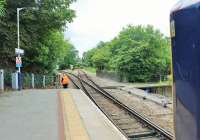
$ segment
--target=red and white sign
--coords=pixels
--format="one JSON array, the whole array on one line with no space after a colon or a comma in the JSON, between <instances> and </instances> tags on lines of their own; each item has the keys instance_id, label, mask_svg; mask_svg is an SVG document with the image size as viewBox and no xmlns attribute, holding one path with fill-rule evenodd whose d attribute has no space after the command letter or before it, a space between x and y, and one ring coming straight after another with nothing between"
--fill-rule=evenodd
<instances>
[{"instance_id":1,"label":"red and white sign","mask_svg":"<svg viewBox=\"0 0 200 140\"><path fill-rule=\"evenodd\" d=\"M22 64L22 62L21 57L16 57L16 64Z\"/></svg>"},{"instance_id":2,"label":"red and white sign","mask_svg":"<svg viewBox=\"0 0 200 140\"><path fill-rule=\"evenodd\" d=\"M16 67L21 67L22 65L22 61L21 57L16 57Z\"/></svg>"}]
</instances>

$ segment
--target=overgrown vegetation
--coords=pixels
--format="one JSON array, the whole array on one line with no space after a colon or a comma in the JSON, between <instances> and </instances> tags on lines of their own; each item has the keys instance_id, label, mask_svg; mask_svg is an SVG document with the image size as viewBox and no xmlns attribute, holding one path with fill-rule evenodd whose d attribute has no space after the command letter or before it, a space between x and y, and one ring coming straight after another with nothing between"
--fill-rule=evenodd
<instances>
[{"instance_id":1,"label":"overgrown vegetation","mask_svg":"<svg viewBox=\"0 0 200 140\"><path fill-rule=\"evenodd\" d=\"M72 22L76 12L70 9L70 4L76 0L38 0L36 3L35 0L6 0L5 8L5 12L4 16L0 17L0 50L0 67L3 68L15 69L15 53L14 51L17 46L17 8L24 7L36 7L35 10L31 9L25 9L20 12L20 47L25 50L25 54L23 57L23 71L27 72L44 73L48 73L52 72L61 65L61 68L67 68L71 64L75 65L77 57L77 52L74 47L69 41L64 39L64 35L63 33L65 28L68 23ZM0 1L0 10L2 4Z\"/></svg>"},{"instance_id":2,"label":"overgrown vegetation","mask_svg":"<svg viewBox=\"0 0 200 140\"><path fill-rule=\"evenodd\" d=\"M145 26L135 26L129 25L120 32L119 35L109 42L100 42L97 47L83 54L83 62L85 66L98 68L96 70L109 70L116 71L122 78L126 78L130 82L146 82L159 81L161 75L168 75L169 71L170 59L170 48L169 39L163 35L160 31L155 29L151 25Z\"/></svg>"}]
</instances>

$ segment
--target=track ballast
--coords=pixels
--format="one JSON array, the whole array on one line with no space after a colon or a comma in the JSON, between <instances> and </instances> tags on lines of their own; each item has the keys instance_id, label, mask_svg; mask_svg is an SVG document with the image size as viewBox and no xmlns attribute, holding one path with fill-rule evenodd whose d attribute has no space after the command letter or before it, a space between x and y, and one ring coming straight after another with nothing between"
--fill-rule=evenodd
<instances>
[{"instance_id":1,"label":"track ballast","mask_svg":"<svg viewBox=\"0 0 200 140\"><path fill-rule=\"evenodd\" d=\"M110 120L128 139L133 140L171 140L173 139L173 135L158 126L150 121L150 120L138 113L134 110L129 108L125 105L112 96L103 89L88 77L86 73L79 71L78 76L71 73L67 73L72 81L76 86L78 88L82 89L88 96L100 109Z\"/></svg>"}]
</instances>

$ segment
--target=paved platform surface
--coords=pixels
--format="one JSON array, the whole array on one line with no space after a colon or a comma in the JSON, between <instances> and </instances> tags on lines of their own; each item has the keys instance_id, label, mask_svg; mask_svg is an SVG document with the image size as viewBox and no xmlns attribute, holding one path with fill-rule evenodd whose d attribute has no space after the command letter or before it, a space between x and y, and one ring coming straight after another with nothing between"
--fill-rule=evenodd
<instances>
[{"instance_id":1,"label":"paved platform surface","mask_svg":"<svg viewBox=\"0 0 200 140\"><path fill-rule=\"evenodd\" d=\"M0 95L0 100L0 139L3 140L58 140L59 136L58 135L58 130L57 99L56 90L27 90L29 91L18 92Z\"/></svg>"},{"instance_id":2,"label":"paved platform surface","mask_svg":"<svg viewBox=\"0 0 200 140\"><path fill-rule=\"evenodd\" d=\"M91 139L92 140L127 140L105 116L97 107L94 103L90 101L90 100L82 91L76 92L75 93L72 89L71 91L72 94L71 94L73 98L77 108L80 113L80 115L82 119L86 129L88 130L88 133Z\"/></svg>"},{"instance_id":3,"label":"paved platform surface","mask_svg":"<svg viewBox=\"0 0 200 140\"><path fill-rule=\"evenodd\" d=\"M20 92L14 92L7 94L1 94L0 97L0 139L5 140L122 140L126 139L113 125L93 103L89 99L81 90L73 89L67 89L63 90L27 90Z\"/></svg>"}]
</instances>

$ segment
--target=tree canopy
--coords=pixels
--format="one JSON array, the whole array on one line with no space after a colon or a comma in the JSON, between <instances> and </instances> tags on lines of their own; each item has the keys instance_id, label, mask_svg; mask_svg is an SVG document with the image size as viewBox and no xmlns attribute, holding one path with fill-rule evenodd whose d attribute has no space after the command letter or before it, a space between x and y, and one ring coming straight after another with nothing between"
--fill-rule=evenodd
<instances>
[{"instance_id":1,"label":"tree canopy","mask_svg":"<svg viewBox=\"0 0 200 140\"><path fill-rule=\"evenodd\" d=\"M160 79L159 75L167 75L169 71L170 59L170 48L169 39L163 35L160 31L153 28L154 27L149 25L147 26L135 26L129 25L120 32L119 35L109 42L101 42L97 47L92 50L85 53L83 59L83 63L87 63L91 66L95 66L99 70L109 70L116 71L122 76L120 77L125 77L128 81L133 82L145 82L156 81Z\"/></svg>"},{"instance_id":2,"label":"tree canopy","mask_svg":"<svg viewBox=\"0 0 200 140\"><path fill-rule=\"evenodd\" d=\"M5 0L0 0L0 15L1 17L4 13L4 10Z\"/></svg>"},{"instance_id":3,"label":"tree canopy","mask_svg":"<svg viewBox=\"0 0 200 140\"><path fill-rule=\"evenodd\" d=\"M25 54L23 57L24 64L23 70L26 71L44 73L51 72L64 61L64 58L68 52L74 49L67 39L65 41L63 32L66 27L68 23L72 22L76 12L70 9L70 4L75 0L39 0L35 2L35 0L6 0L5 11L6 9L5 16L0 17L0 30L1 28L0 37L0 49L1 47L0 55L0 59L5 61L0 61L0 67L5 68L15 69L15 55L14 51L17 46L17 19L16 15L17 13L16 9L20 7L35 7L34 9L30 8L24 9L20 11L20 48L25 49Z\"/></svg>"}]
</instances>

